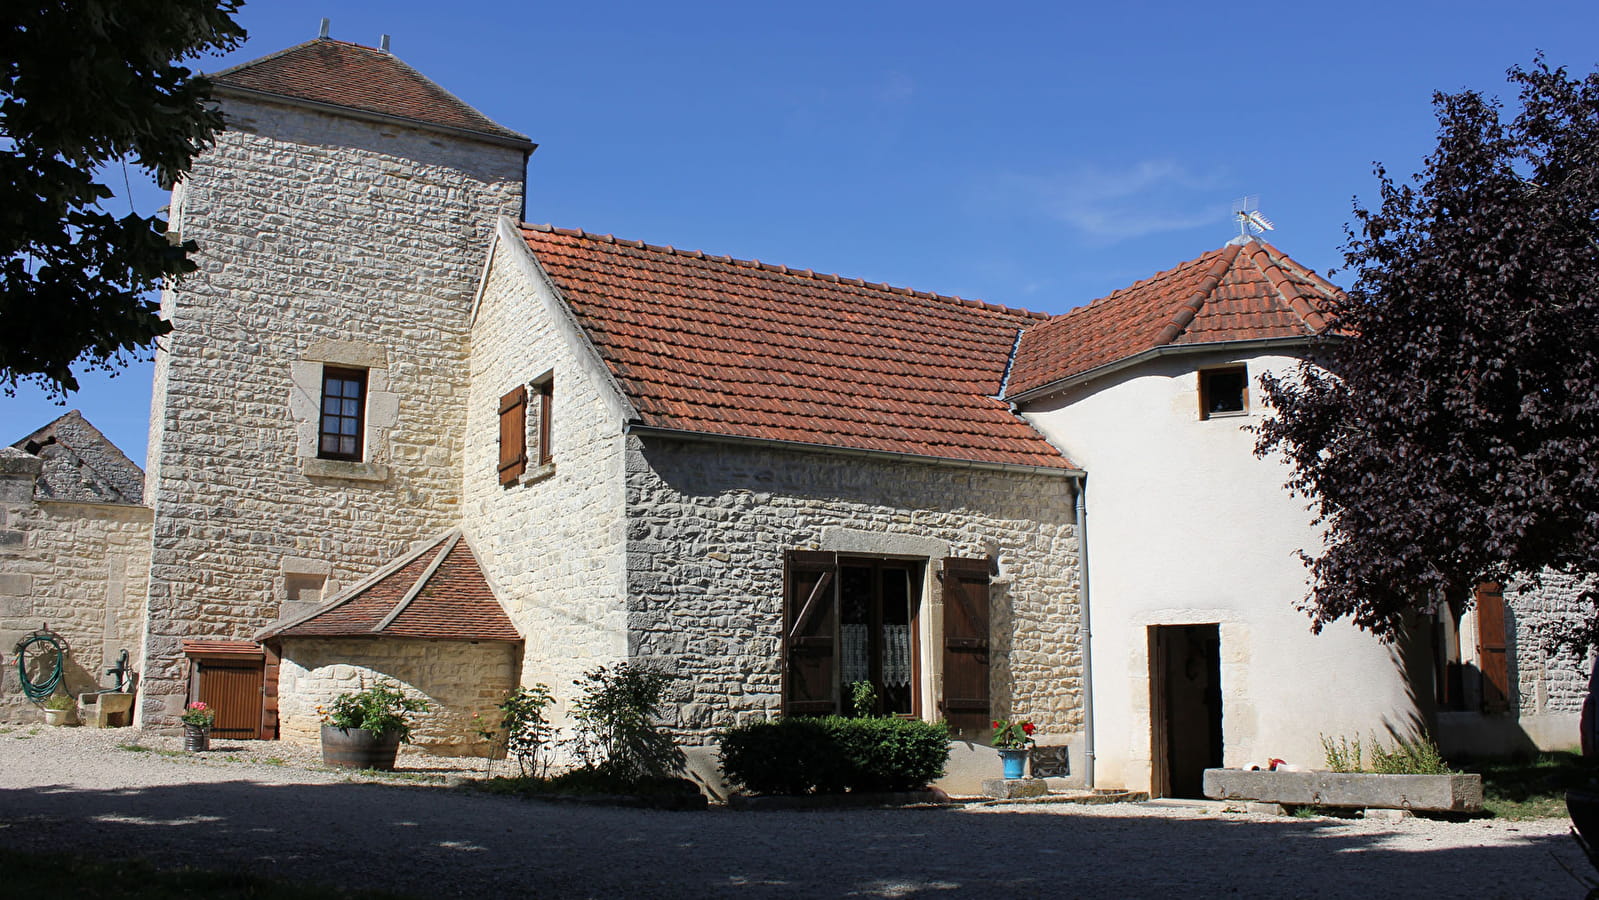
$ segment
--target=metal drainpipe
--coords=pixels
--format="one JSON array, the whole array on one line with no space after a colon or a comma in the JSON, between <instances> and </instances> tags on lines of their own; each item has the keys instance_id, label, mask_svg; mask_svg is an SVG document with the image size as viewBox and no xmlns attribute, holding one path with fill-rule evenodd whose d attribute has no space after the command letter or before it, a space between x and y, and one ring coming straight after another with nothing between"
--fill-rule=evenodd
<instances>
[{"instance_id":1,"label":"metal drainpipe","mask_svg":"<svg viewBox=\"0 0 1599 900\"><path fill-rule=\"evenodd\" d=\"M1084 720L1084 741L1085 747L1084 776L1086 789L1093 790L1095 786L1095 738L1093 709L1090 600L1087 536L1087 516L1085 498L1086 476L1073 477L1075 492L1075 523L1078 547L1079 585L1079 611L1082 663L1082 689Z\"/></svg>"}]
</instances>

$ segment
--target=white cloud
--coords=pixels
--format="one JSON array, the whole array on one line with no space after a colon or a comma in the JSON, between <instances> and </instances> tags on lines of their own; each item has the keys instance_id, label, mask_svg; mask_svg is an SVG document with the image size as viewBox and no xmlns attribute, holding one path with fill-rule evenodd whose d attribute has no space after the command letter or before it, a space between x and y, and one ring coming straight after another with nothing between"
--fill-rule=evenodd
<instances>
[{"instance_id":1,"label":"white cloud","mask_svg":"<svg viewBox=\"0 0 1599 900\"><path fill-rule=\"evenodd\" d=\"M1230 212L1230 201L1217 201L1214 195L1223 186L1221 173L1194 173L1173 160L1145 160L1122 168L1085 165L1067 172L1050 174L1004 174L993 181L989 192L1006 205L1021 204L1062 222L1088 238L1107 243L1158 233L1192 228L1224 221Z\"/></svg>"}]
</instances>

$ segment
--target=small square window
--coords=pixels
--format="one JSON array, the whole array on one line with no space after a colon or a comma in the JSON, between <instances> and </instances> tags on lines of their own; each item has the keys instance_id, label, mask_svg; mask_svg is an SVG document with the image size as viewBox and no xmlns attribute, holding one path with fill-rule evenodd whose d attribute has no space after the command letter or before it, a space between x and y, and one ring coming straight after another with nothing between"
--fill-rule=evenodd
<instances>
[{"instance_id":1,"label":"small square window","mask_svg":"<svg viewBox=\"0 0 1599 900\"><path fill-rule=\"evenodd\" d=\"M367 370L326 367L323 373L321 411L317 454L319 458L358 461L363 457L364 408L367 385Z\"/></svg>"},{"instance_id":2,"label":"small square window","mask_svg":"<svg viewBox=\"0 0 1599 900\"><path fill-rule=\"evenodd\" d=\"M1247 389L1248 385L1247 369L1241 366L1199 371L1200 419L1248 415Z\"/></svg>"}]
</instances>

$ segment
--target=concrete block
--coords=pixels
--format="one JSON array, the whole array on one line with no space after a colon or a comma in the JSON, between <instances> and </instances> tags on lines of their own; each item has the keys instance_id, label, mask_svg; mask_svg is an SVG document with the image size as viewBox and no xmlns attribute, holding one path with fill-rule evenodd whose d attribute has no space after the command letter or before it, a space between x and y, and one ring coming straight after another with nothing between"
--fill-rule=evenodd
<instances>
[{"instance_id":1,"label":"concrete block","mask_svg":"<svg viewBox=\"0 0 1599 900\"><path fill-rule=\"evenodd\" d=\"M1363 818L1388 821L1398 821L1413 817L1414 813L1408 809L1369 808L1363 811Z\"/></svg>"},{"instance_id":2,"label":"concrete block","mask_svg":"<svg viewBox=\"0 0 1599 900\"><path fill-rule=\"evenodd\" d=\"M1341 807L1406 809L1447 812L1476 812L1482 809L1482 784L1480 775L1386 775L1358 773L1258 771L1223 769L1206 769L1203 778L1204 795L1213 799L1252 800L1290 805L1315 805Z\"/></svg>"},{"instance_id":3,"label":"concrete block","mask_svg":"<svg viewBox=\"0 0 1599 900\"><path fill-rule=\"evenodd\" d=\"M1006 779L1002 778L989 778L982 782L982 795L995 799L1019 799L1044 796L1048 790L1045 780L1037 778Z\"/></svg>"},{"instance_id":4,"label":"concrete block","mask_svg":"<svg viewBox=\"0 0 1599 900\"><path fill-rule=\"evenodd\" d=\"M1252 814L1271 815L1281 816L1287 814L1285 807L1279 804L1267 802L1252 801L1245 804L1245 812Z\"/></svg>"}]
</instances>

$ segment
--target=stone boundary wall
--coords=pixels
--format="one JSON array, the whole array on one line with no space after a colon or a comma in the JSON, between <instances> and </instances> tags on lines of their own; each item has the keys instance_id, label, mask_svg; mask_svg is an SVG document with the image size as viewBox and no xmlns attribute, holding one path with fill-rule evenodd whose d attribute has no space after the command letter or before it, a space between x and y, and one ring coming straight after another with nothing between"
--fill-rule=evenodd
<instances>
[{"instance_id":1,"label":"stone boundary wall","mask_svg":"<svg viewBox=\"0 0 1599 900\"><path fill-rule=\"evenodd\" d=\"M935 719L936 671L943 619L934 555L997 558L999 571L991 588L993 713L1026 715L1057 740L1082 727L1077 551L1071 482L1064 478L725 444L629 437L627 470L629 656L675 676L670 723L686 741L706 740L713 729L778 715L781 701L780 638L785 550L828 549L900 555L908 547L926 547L929 573L922 595L923 659L933 661L934 673L924 667L924 710Z\"/></svg>"},{"instance_id":2,"label":"stone boundary wall","mask_svg":"<svg viewBox=\"0 0 1599 900\"><path fill-rule=\"evenodd\" d=\"M163 312L175 325L157 358L148 495L155 517L145 677L139 716L142 724L171 725L184 698L183 638L247 640L305 592L287 576L322 567L327 573L322 595L353 582L423 540L459 523L462 423L466 415L469 315L494 217L521 210L523 151L287 106L225 99L229 128L173 193L172 223L181 238L197 241L199 271L182 279L163 298ZM351 355L371 361L366 459L328 467L307 458L306 422L314 420L319 366Z\"/></svg>"},{"instance_id":3,"label":"stone boundary wall","mask_svg":"<svg viewBox=\"0 0 1599 900\"><path fill-rule=\"evenodd\" d=\"M38 459L22 456L19 467L33 472L11 473L13 457L0 474L0 721L37 721L37 708L21 691L12 650L20 639L46 624L66 640L69 650L63 690L72 695L112 687L105 670L115 665L122 650L130 651L130 665L137 669L140 657L139 632L146 596L151 531L151 510L141 506L50 501L36 502L31 497Z\"/></svg>"},{"instance_id":4,"label":"stone boundary wall","mask_svg":"<svg viewBox=\"0 0 1599 900\"><path fill-rule=\"evenodd\" d=\"M413 715L413 744L439 756L488 756L489 745L476 734L481 722L498 723L497 704L517 683L521 648L511 643L383 639L296 639L283 641L279 680L280 739L301 743L319 743L321 720L318 707L330 707L335 696L368 688L380 679L398 684L406 693L429 701L430 711Z\"/></svg>"}]
</instances>

